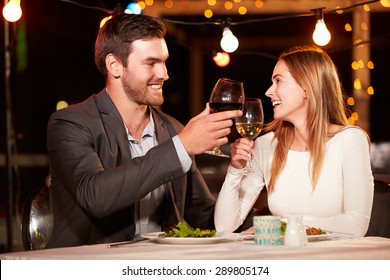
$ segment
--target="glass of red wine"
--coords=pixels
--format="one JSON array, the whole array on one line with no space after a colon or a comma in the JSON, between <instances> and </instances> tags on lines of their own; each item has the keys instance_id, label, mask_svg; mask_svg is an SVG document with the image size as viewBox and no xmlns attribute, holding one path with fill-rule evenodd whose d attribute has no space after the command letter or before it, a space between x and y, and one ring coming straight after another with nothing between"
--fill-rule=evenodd
<instances>
[{"instance_id":1,"label":"glass of red wine","mask_svg":"<svg viewBox=\"0 0 390 280\"><path fill-rule=\"evenodd\" d=\"M245 98L244 87L242 82L226 78L220 78L215 85L210 96L209 103L211 113L213 113L230 110L237 110L242 108ZM219 156L229 157L221 151L219 147L215 147L212 151L208 152L208 153Z\"/></svg>"},{"instance_id":2,"label":"glass of red wine","mask_svg":"<svg viewBox=\"0 0 390 280\"><path fill-rule=\"evenodd\" d=\"M261 133L264 123L264 116L261 99L256 98L246 98L244 104L242 108L243 114L235 119L235 125L238 132L241 136L248 139L253 140ZM252 154L245 168L245 173L252 173L253 171L250 162L253 156Z\"/></svg>"}]
</instances>

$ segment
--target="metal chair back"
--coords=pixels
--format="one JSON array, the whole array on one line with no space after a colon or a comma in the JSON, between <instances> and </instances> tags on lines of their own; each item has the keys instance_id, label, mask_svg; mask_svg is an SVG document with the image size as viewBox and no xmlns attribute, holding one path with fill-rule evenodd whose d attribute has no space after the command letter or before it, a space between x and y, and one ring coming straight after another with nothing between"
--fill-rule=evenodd
<instances>
[{"instance_id":1,"label":"metal chair back","mask_svg":"<svg viewBox=\"0 0 390 280\"><path fill-rule=\"evenodd\" d=\"M52 201L51 188L50 186L45 186L31 193L24 203L22 214L22 234L23 246L25 250L36 250L45 248L52 235L54 223L53 205Z\"/></svg>"}]
</instances>

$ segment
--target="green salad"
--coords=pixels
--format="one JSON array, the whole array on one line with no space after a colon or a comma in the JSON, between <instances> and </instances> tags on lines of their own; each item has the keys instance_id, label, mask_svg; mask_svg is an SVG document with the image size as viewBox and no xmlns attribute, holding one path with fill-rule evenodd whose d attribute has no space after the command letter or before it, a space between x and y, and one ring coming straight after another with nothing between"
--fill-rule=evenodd
<instances>
[{"instance_id":1,"label":"green salad","mask_svg":"<svg viewBox=\"0 0 390 280\"><path fill-rule=\"evenodd\" d=\"M165 229L163 233L160 234L159 237L181 237L179 238L192 237L200 238L209 237L214 237L216 234L216 230L204 229L200 229L198 228L194 229L186 224L185 222L179 222L176 226Z\"/></svg>"}]
</instances>

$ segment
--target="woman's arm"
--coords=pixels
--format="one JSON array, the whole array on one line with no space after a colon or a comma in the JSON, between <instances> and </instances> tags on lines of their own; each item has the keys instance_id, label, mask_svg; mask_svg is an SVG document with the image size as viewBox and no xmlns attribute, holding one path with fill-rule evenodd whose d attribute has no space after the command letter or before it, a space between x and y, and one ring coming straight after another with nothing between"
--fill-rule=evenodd
<instances>
[{"instance_id":1,"label":"woman's arm","mask_svg":"<svg viewBox=\"0 0 390 280\"><path fill-rule=\"evenodd\" d=\"M217 199L214 218L217 231L224 232L233 232L242 224L255 203L260 193L264 186L264 184L261 185L258 183L263 181L255 174L244 175L245 171L242 169L237 169L230 165L223 185Z\"/></svg>"}]
</instances>

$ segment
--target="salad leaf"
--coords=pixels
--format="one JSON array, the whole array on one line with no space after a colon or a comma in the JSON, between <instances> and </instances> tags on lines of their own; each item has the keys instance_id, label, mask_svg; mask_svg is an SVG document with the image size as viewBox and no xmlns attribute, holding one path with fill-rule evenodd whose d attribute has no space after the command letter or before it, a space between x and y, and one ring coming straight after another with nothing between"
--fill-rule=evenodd
<instances>
[{"instance_id":1,"label":"salad leaf","mask_svg":"<svg viewBox=\"0 0 390 280\"><path fill-rule=\"evenodd\" d=\"M164 230L164 233L160 234L159 237L178 237L182 238L191 237L214 237L216 234L216 230L204 229L200 229L198 228L194 229L191 227L186 224L188 223L183 222L179 222L176 226L168 228Z\"/></svg>"}]
</instances>

